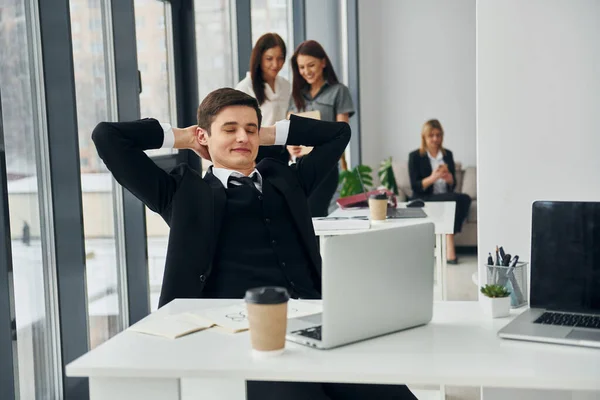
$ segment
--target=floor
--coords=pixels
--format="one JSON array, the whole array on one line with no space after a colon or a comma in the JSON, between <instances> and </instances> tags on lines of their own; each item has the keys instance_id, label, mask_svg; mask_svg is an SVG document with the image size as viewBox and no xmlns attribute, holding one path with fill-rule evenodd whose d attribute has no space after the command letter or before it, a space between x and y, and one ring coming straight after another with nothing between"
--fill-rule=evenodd
<instances>
[{"instance_id":1,"label":"floor","mask_svg":"<svg viewBox=\"0 0 600 400\"><path fill-rule=\"evenodd\" d=\"M473 282L473 274L477 272L477 256L474 254L459 254L459 265L447 265L447 299L451 301L477 301L478 295L478 288Z\"/></svg>"}]
</instances>

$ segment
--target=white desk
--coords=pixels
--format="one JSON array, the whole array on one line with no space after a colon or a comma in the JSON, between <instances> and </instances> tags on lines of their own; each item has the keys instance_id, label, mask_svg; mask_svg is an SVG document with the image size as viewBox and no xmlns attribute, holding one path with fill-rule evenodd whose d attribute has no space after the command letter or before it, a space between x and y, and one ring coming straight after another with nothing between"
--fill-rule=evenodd
<instances>
[{"instance_id":1,"label":"white desk","mask_svg":"<svg viewBox=\"0 0 600 400\"><path fill-rule=\"evenodd\" d=\"M496 333L510 318L492 320L482 315L477 302L437 302L433 321L428 325L327 351L317 350L288 342L284 356L258 361L251 356L248 332L231 335L213 328L174 340L124 331L67 366L67 376L90 377L91 400L121 400L137 398L149 400L212 399L244 399L246 380L297 381L474 386L504 388L600 391L600 351L566 346L510 341L498 338ZM232 300L177 299L146 318L152 318L158 315L229 304Z\"/></svg>"},{"instance_id":2,"label":"white desk","mask_svg":"<svg viewBox=\"0 0 600 400\"><path fill-rule=\"evenodd\" d=\"M445 235L454 233L454 219L456 202L427 202L423 208L428 218L397 219L385 220L387 221L372 224L370 229L385 229L394 227L412 225L427 222L433 222L435 227L436 241L436 280L441 289L441 299L446 301L446 272L447 264ZM346 216L369 216L369 209L356 209L346 210L338 209L329 216L339 217ZM316 235L321 237L341 235L346 234L360 232L360 230L315 230ZM399 203L398 208L405 207L406 203Z\"/></svg>"}]
</instances>

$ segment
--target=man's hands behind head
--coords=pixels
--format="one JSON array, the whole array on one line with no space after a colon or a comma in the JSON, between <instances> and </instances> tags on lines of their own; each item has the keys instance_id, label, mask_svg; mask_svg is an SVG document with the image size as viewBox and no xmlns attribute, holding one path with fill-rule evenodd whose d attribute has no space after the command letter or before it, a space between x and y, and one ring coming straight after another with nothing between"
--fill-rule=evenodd
<instances>
[{"instance_id":1,"label":"man's hands behind head","mask_svg":"<svg viewBox=\"0 0 600 400\"><path fill-rule=\"evenodd\" d=\"M173 128L175 139L174 149L188 149L192 150L202 158L211 161L210 155L208 151L208 147L200 144L200 135L207 135L206 131L196 125L194 125L184 128Z\"/></svg>"}]
</instances>

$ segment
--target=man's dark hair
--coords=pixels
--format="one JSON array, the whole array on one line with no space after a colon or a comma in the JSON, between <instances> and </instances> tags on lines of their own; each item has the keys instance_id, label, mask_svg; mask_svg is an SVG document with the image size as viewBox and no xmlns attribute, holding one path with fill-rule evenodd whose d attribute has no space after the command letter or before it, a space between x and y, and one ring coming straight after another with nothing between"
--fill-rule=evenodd
<instances>
[{"instance_id":1,"label":"man's dark hair","mask_svg":"<svg viewBox=\"0 0 600 400\"><path fill-rule=\"evenodd\" d=\"M222 88L213 91L206 96L198 108L197 114L198 126L207 131L210 136L210 127L216 116L223 108L231 106L247 106L252 108L256 111L259 127L261 126L262 116L258 103L255 98L243 92L230 88Z\"/></svg>"}]
</instances>

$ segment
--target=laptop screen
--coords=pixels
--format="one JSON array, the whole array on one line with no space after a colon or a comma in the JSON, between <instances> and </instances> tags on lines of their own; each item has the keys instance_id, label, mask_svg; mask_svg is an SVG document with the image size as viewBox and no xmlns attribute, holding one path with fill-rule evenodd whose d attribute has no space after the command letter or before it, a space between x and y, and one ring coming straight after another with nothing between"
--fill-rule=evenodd
<instances>
[{"instance_id":1,"label":"laptop screen","mask_svg":"<svg viewBox=\"0 0 600 400\"><path fill-rule=\"evenodd\" d=\"M532 217L531 266L531 288L530 301L532 307L575 312L600 312L600 202L566 202L538 201L533 204Z\"/></svg>"}]
</instances>

